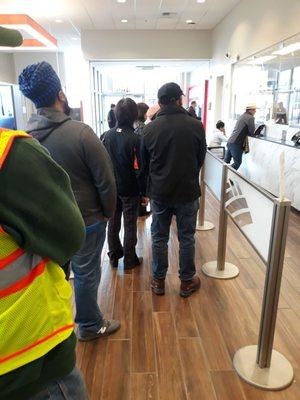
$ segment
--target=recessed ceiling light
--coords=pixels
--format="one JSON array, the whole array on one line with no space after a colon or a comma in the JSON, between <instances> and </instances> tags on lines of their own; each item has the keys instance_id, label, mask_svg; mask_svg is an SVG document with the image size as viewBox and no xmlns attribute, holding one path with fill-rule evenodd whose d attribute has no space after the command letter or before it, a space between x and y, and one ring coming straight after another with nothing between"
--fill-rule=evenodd
<instances>
[{"instance_id":1,"label":"recessed ceiling light","mask_svg":"<svg viewBox=\"0 0 300 400\"><path fill-rule=\"evenodd\" d=\"M124 3L128 0L117 0L118 3Z\"/></svg>"},{"instance_id":2,"label":"recessed ceiling light","mask_svg":"<svg viewBox=\"0 0 300 400\"><path fill-rule=\"evenodd\" d=\"M191 20L186 20L187 25L188 24L192 24L194 22Z\"/></svg>"},{"instance_id":3,"label":"recessed ceiling light","mask_svg":"<svg viewBox=\"0 0 300 400\"><path fill-rule=\"evenodd\" d=\"M197 0L197 3L205 3L206 0Z\"/></svg>"},{"instance_id":4,"label":"recessed ceiling light","mask_svg":"<svg viewBox=\"0 0 300 400\"><path fill-rule=\"evenodd\" d=\"M77 37L72 37L72 40L77 41L75 40L79 40L79 38Z\"/></svg>"},{"instance_id":5,"label":"recessed ceiling light","mask_svg":"<svg viewBox=\"0 0 300 400\"><path fill-rule=\"evenodd\" d=\"M126 19L122 19L121 22L123 23L127 23L129 21Z\"/></svg>"},{"instance_id":6,"label":"recessed ceiling light","mask_svg":"<svg viewBox=\"0 0 300 400\"><path fill-rule=\"evenodd\" d=\"M58 23L62 23L63 22L62 19L56 19L55 22Z\"/></svg>"}]
</instances>

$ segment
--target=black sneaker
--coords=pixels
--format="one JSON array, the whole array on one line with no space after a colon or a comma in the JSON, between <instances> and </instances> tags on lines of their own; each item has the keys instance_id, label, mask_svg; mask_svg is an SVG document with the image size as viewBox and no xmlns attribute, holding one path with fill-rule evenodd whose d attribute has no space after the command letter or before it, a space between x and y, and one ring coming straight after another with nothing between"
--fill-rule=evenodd
<instances>
[{"instance_id":1,"label":"black sneaker","mask_svg":"<svg viewBox=\"0 0 300 400\"><path fill-rule=\"evenodd\" d=\"M79 328L76 334L79 341L89 341L108 336L113 333L120 329L120 322L117 320L104 320L102 325L100 329L96 332L94 332L86 330L80 330Z\"/></svg>"},{"instance_id":2,"label":"black sneaker","mask_svg":"<svg viewBox=\"0 0 300 400\"><path fill-rule=\"evenodd\" d=\"M110 265L114 268L118 268L118 264L119 260L120 259L124 256L123 251L124 250L120 250L120 252L116 254L117 253L109 252L107 253L109 257L110 263Z\"/></svg>"},{"instance_id":3,"label":"black sneaker","mask_svg":"<svg viewBox=\"0 0 300 400\"><path fill-rule=\"evenodd\" d=\"M126 264L124 260L124 270L129 270L141 265L143 262L143 257L138 257L136 256L133 262L126 262Z\"/></svg>"}]
</instances>

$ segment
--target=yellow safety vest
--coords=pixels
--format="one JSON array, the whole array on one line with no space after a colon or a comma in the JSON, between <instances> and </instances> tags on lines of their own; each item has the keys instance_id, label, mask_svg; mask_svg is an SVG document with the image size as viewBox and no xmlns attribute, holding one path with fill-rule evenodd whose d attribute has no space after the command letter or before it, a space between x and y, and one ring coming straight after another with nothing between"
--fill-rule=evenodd
<instances>
[{"instance_id":1,"label":"yellow safety vest","mask_svg":"<svg viewBox=\"0 0 300 400\"><path fill-rule=\"evenodd\" d=\"M72 293L69 283L65 279L65 275L62 269L55 263L37 255L26 253L0 225L0 376L31 362L41 357L70 336L74 327L70 298ZM16 131L8 131L0 129L0 171L3 166L15 138L20 137L31 137L24 132Z\"/></svg>"}]
</instances>

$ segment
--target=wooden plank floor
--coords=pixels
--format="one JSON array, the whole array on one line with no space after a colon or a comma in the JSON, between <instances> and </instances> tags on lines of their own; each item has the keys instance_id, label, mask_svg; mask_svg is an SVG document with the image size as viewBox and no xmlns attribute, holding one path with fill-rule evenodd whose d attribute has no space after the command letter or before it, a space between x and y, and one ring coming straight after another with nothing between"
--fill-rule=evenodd
<instances>
[{"instance_id":1,"label":"wooden plank floor","mask_svg":"<svg viewBox=\"0 0 300 400\"><path fill-rule=\"evenodd\" d=\"M279 400L300 400L300 215L292 213L290 223L274 347L292 362L295 372L295 381L287 390L276 392L268 392L255 389L239 379L232 367L232 359L236 350L243 346L257 343L257 339L265 271L264 265L233 224L229 222L227 261L234 263L240 268L240 277L229 281L219 281L206 278L200 271L202 263L216 259L217 230L196 233L196 257L197 269L202 281L202 290L185 300L178 296L179 282L177 275L178 263L178 246L175 226L173 226L169 245L170 263L165 297L153 296L150 289L151 244L150 231L151 217L138 223L138 254L144 257L143 266L125 273L122 269L112 270L107 259L105 246L102 267L102 279L99 291L99 303L107 318L119 318L122 324L121 330L111 337L87 343L77 343L78 364L84 374L91 400ZM218 202L208 194L206 218L218 225Z\"/></svg>"}]
</instances>

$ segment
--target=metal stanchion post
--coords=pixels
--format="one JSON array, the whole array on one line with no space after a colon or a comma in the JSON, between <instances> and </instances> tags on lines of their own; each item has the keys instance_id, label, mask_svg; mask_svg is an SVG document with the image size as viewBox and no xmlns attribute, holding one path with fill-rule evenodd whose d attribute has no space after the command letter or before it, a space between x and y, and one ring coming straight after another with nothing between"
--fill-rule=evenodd
<instances>
[{"instance_id":1,"label":"metal stanchion post","mask_svg":"<svg viewBox=\"0 0 300 400\"><path fill-rule=\"evenodd\" d=\"M206 190L206 186L204 181L205 169L205 163L204 163L201 169L200 174L200 181L201 195L199 201L199 207L197 224L196 229L200 231L204 231L213 229L214 227L213 223L209 222L210 221L205 221L205 204Z\"/></svg>"},{"instance_id":2,"label":"metal stanchion post","mask_svg":"<svg viewBox=\"0 0 300 400\"><path fill-rule=\"evenodd\" d=\"M252 385L262 388L272 390L278 390L286 387L293 381L293 370L292 366L286 358L281 354L273 349L274 336L281 282L283 266L287 232L290 207L290 201L278 201L275 206L275 210L272 229L273 232L268 261L260 326L258 346L247 346L238 350L234 357L233 363L236 370L240 377Z\"/></svg>"},{"instance_id":3,"label":"metal stanchion post","mask_svg":"<svg viewBox=\"0 0 300 400\"><path fill-rule=\"evenodd\" d=\"M230 263L225 262L226 250L227 228L227 214L225 208L226 194L227 172L227 166L223 163L222 178L222 186L220 204L219 226L218 243L218 250L217 261L212 261L204 264L202 268L202 272L206 275L213 278L222 279L230 279L236 277L239 273L239 269L234 265Z\"/></svg>"}]
</instances>

